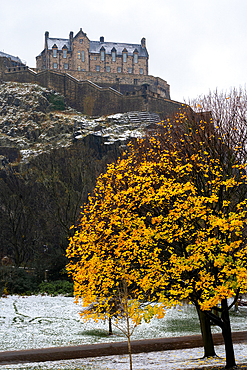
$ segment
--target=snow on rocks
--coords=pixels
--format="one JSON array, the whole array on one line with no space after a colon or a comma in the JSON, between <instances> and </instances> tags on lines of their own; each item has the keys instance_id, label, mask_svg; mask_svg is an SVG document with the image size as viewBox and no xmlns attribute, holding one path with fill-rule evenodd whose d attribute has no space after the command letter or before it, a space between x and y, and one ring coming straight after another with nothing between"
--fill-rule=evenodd
<instances>
[{"instance_id":1,"label":"snow on rocks","mask_svg":"<svg viewBox=\"0 0 247 370\"><path fill-rule=\"evenodd\" d=\"M150 123L150 120L138 119L138 112L126 113L122 113L101 117L89 117L68 108L64 111L51 111L52 106L49 99L53 95L59 95L48 89L35 84L25 83L8 82L0 84L0 147L12 147L20 150L21 158L21 162L28 162L29 157L60 147L67 147L73 144L75 141L82 140L88 135L100 136L105 138L105 144L109 145L119 141L127 141L129 138L142 136Z\"/></svg>"}]
</instances>

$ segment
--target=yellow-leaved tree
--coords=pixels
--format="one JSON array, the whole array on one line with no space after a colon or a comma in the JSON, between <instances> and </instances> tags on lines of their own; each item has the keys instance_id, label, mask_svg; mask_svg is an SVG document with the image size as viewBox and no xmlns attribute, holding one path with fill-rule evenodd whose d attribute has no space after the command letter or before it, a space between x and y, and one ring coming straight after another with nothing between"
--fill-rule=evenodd
<instances>
[{"instance_id":1,"label":"yellow-leaved tree","mask_svg":"<svg viewBox=\"0 0 247 370\"><path fill-rule=\"evenodd\" d=\"M234 366L235 362L231 333L229 310L239 295L247 292L246 203L246 179L245 164L239 159L237 147L229 162L223 152L226 144L220 136L215 137L214 124L211 119L197 117L191 121L189 112L182 112L173 122L169 121L160 126L160 130L130 146L125 156L115 164L109 166L107 172L99 177L94 193L89 199L89 203L83 207L80 221L67 251L69 262L67 268L74 280L76 297L83 297L84 307L94 306L94 310L83 310L85 316L97 319L105 316L115 318L125 317L136 325L144 316L148 319L154 315L162 316L165 307L180 302L185 299L194 303L196 307L221 328L225 343L227 368ZM174 140L174 135L180 123L183 130L181 135ZM215 149L210 151L209 134L214 141ZM220 316L212 314L212 309L219 311ZM130 331L126 330L130 349ZM233 301L230 305L228 299L232 297ZM203 140L203 132L207 133ZM150 301L149 305L142 304Z\"/></svg>"},{"instance_id":2,"label":"yellow-leaved tree","mask_svg":"<svg viewBox=\"0 0 247 370\"><path fill-rule=\"evenodd\" d=\"M164 314L165 302L159 303L156 295L155 282L164 289L168 281L164 272L159 258L160 250L155 241L152 234L146 232L145 218L140 217L135 207L135 196L128 184L130 176L133 180L133 188L138 185L140 176L137 172L136 179L131 171L132 165L127 159L109 167L107 173L100 176L93 194L83 209L79 223L67 249L67 255L69 262L67 269L73 278L75 297L83 297L83 309L81 313L85 320L90 319L98 320L107 318L127 336L130 360L130 370L132 366L130 338L136 326L144 319L147 323L154 316L161 318ZM129 165L129 174L125 171L127 162Z\"/></svg>"}]
</instances>

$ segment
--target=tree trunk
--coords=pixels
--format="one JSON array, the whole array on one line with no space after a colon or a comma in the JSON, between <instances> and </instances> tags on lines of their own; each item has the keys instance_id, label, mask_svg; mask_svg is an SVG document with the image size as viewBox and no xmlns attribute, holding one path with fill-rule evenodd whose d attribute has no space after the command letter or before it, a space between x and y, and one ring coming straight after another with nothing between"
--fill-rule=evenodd
<instances>
[{"instance_id":1,"label":"tree trunk","mask_svg":"<svg viewBox=\"0 0 247 370\"><path fill-rule=\"evenodd\" d=\"M226 369L236 366L235 358L232 340L231 329L229 314L227 299L223 299L221 303L222 309L222 314L221 319L223 322L222 329L222 333L224 340L225 345L226 361Z\"/></svg>"},{"instance_id":2,"label":"tree trunk","mask_svg":"<svg viewBox=\"0 0 247 370\"><path fill-rule=\"evenodd\" d=\"M132 370L132 358L131 347L130 336L128 336L128 346L129 356L130 370Z\"/></svg>"},{"instance_id":3,"label":"tree trunk","mask_svg":"<svg viewBox=\"0 0 247 370\"><path fill-rule=\"evenodd\" d=\"M109 335L112 335L113 334L112 330L112 326L111 317L109 317Z\"/></svg>"},{"instance_id":4,"label":"tree trunk","mask_svg":"<svg viewBox=\"0 0 247 370\"><path fill-rule=\"evenodd\" d=\"M132 370L132 360L131 345L130 339L131 333L130 335L130 330L129 319L128 312L126 309L126 315L127 331L128 346L129 358L130 370ZM126 306L127 308L127 305Z\"/></svg>"},{"instance_id":5,"label":"tree trunk","mask_svg":"<svg viewBox=\"0 0 247 370\"><path fill-rule=\"evenodd\" d=\"M204 352L204 357L212 357L216 355L214 348L213 338L212 337L210 321L209 319L204 312L200 310L199 306L196 305L196 307L200 322L202 336L203 340Z\"/></svg>"}]
</instances>

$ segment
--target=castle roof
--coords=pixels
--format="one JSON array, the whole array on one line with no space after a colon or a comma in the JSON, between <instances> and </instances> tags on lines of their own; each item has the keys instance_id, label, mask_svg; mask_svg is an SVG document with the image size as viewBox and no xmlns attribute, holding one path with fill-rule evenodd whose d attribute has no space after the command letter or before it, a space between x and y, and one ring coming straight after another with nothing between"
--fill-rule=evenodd
<instances>
[{"instance_id":1,"label":"castle roof","mask_svg":"<svg viewBox=\"0 0 247 370\"><path fill-rule=\"evenodd\" d=\"M70 52L71 48L71 47L69 39L55 38L47 38L47 45L49 50L51 50L54 45L56 45L58 49L58 50L62 50L62 49L65 45Z\"/></svg>"},{"instance_id":2,"label":"castle roof","mask_svg":"<svg viewBox=\"0 0 247 370\"><path fill-rule=\"evenodd\" d=\"M131 55L136 51L139 53L139 56L144 57L148 57L148 53L146 48L144 48L139 44L118 43L114 42L106 42L94 41L90 41L89 46L89 52L94 53L99 53L103 46L104 49L106 54L111 54L113 48L115 48L117 55L120 55L124 49L126 49L128 54Z\"/></svg>"},{"instance_id":3,"label":"castle roof","mask_svg":"<svg viewBox=\"0 0 247 370\"><path fill-rule=\"evenodd\" d=\"M19 57L16 57L14 56L0 51L0 57L4 57L9 58L13 61L17 63L19 63L24 64Z\"/></svg>"},{"instance_id":4,"label":"castle roof","mask_svg":"<svg viewBox=\"0 0 247 370\"><path fill-rule=\"evenodd\" d=\"M128 54L132 56L135 51L137 51L140 57L148 57L148 53L146 47L142 48L141 44L135 44L121 43L111 42L89 41L89 52L93 53L97 53L99 54L102 47L105 49L105 53L107 54L111 54L113 48L115 48L117 55L121 55L123 50L126 49ZM71 51L71 46L70 41L69 39L53 38L47 38L47 45L49 50L53 50L52 49L55 44L59 50L63 50L62 49L65 45L69 51Z\"/></svg>"}]
</instances>

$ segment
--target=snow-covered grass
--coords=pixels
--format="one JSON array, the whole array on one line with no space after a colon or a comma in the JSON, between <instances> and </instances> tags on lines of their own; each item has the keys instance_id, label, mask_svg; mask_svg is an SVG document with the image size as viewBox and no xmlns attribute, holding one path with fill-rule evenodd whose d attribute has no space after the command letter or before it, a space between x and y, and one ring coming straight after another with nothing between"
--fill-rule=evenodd
<instances>
[{"instance_id":1,"label":"snow-covered grass","mask_svg":"<svg viewBox=\"0 0 247 370\"><path fill-rule=\"evenodd\" d=\"M63 346L126 340L116 329L113 336L108 337L108 322L91 322L83 323L79 315L80 305L75 305L72 297L65 297L33 296L29 297L8 296L0 299L0 351L57 346ZM165 317L161 320L154 319L148 324L142 323L133 334L132 339L139 339L159 337L167 337L200 334L200 329L196 311L191 305L185 305L167 311ZM158 352L134 355L134 369L172 369L198 367L206 364L200 359L203 355L203 348L198 349ZM85 359L34 364L5 365L0 366L0 370L7 369L27 369L31 370L42 369L86 369L100 369L123 370L128 369L128 355L122 356L110 356L99 358ZM243 307L240 313L231 313L232 331L247 330L247 312ZM247 344L235 345L236 358L238 362L247 362ZM210 365L217 363L224 365L224 349L222 345L217 348L217 354L221 357L207 363ZM213 327L213 332L219 332L218 328Z\"/></svg>"},{"instance_id":2,"label":"snow-covered grass","mask_svg":"<svg viewBox=\"0 0 247 370\"><path fill-rule=\"evenodd\" d=\"M212 366L225 366L225 357L224 346L216 346L217 357L209 359L203 359L203 348L157 352L144 353L132 355L134 370L172 370L198 368ZM117 356L110 356L71 360L51 362L40 363L20 364L0 366L0 370L5 370L10 369L15 370L19 369L26 370L129 370L129 360L128 355L119 355ZM247 344L234 344L235 352L235 356L237 364L247 363Z\"/></svg>"}]
</instances>

